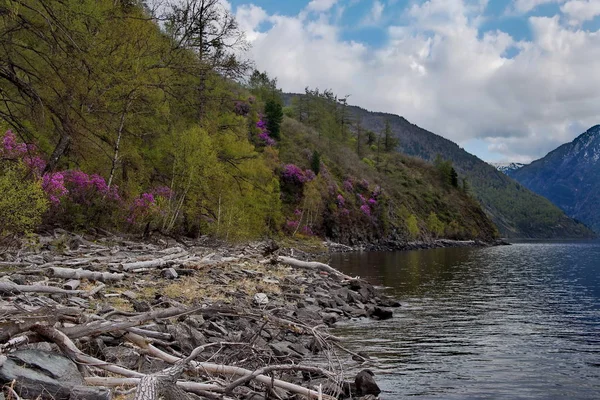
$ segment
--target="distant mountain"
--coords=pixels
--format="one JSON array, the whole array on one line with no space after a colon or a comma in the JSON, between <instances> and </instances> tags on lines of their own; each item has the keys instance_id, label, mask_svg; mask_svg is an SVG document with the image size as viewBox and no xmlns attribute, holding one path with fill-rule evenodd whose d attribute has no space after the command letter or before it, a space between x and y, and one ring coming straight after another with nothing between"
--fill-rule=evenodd
<instances>
[{"instance_id":1,"label":"distant mountain","mask_svg":"<svg viewBox=\"0 0 600 400\"><path fill-rule=\"evenodd\" d=\"M496 163L490 162L492 163L488 163L491 165L501 172L507 175L511 176L512 173L526 165L527 164L511 162L509 163Z\"/></svg>"},{"instance_id":2,"label":"distant mountain","mask_svg":"<svg viewBox=\"0 0 600 400\"><path fill-rule=\"evenodd\" d=\"M351 111L361 122L364 127L375 132L382 132L387 119L393 132L399 140L398 151L432 162L439 155L452 162L461 177L466 177L470 183L473 193L496 224L501 234L506 237L523 238L591 237L595 234L582 224L568 217L557 207L548 200L532 192L479 158L467 152L451 141L419 127L397 115L369 111L356 107L351 107Z\"/></svg>"},{"instance_id":3,"label":"distant mountain","mask_svg":"<svg viewBox=\"0 0 600 400\"><path fill-rule=\"evenodd\" d=\"M540 159L511 173L512 177L531 190L548 198L568 215L585 223L597 232L600 232L600 125L596 125L585 132L569 143L564 144Z\"/></svg>"}]
</instances>

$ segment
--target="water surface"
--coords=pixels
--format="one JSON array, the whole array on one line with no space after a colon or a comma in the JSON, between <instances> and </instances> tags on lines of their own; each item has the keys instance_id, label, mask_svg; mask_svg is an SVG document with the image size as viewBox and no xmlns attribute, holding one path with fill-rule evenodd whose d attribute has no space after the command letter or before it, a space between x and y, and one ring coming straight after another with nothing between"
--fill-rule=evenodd
<instances>
[{"instance_id":1,"label":"water surface","mask_svg":"<svg viewBox=\"0 0 600 400\"><path fill-rule=\"evenodd\" d=\"M402 302L393 319L386 321L357 321L340 326L334 333L346 337L353 351L367 351L373 358L373 369L383 391L382 399L396 399L408 397L446 399L600 399L600 242L572 242L568 243L526 243L490 248L461 248L395 252L365 252L333 255L331 265L351 275L358 275L376 284L388 287L388 291Z\"/></svg>"}]
</instances>

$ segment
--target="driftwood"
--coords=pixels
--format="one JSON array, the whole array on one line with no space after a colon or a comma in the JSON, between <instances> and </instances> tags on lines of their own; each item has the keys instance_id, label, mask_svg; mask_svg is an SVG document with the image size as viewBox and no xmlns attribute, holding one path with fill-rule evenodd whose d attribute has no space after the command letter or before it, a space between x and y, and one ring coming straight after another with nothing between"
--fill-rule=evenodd
<instances>
[{"instance_id":1,"label":"driftwood","mask_svg":"<svg viewBox=\"0 0 600 400\"><path fill-rule=\"evenodd\" d=\"M124 321L109 321L103 320L90 322L86 324L82 324L78 326L62 328L61 331L72 339L80 338L84 336L100 334L123 330L141 325L149 321L156 319L162 319L189 314L202 310L201 307L192 308L178 307L174 307L166 309L144 313Z\"/></svg>"},{"instance_id":2,"label":"driftwood","mask_svg":"<svg viewBox=\"0 0 600 400\"><path fill-rule=\"evenodd\" d=\"M254 372L244 368L224 365L206 362L195 362L193 361L189 364L197 370L221 375L240 376L244 377L251 376L255 380L261 383L279 388L305 396L310 399L314 399L335 400L335 398L330 396L322 395L315 391L284 381L260 374L254 376ZM140 336L128 332L126 339L144 349L151 355L169 363L174 364L181 361L182 359L169 354L155 347Z\"/></svg>"},{"instance_id":3,"label":"driftwood","mask_svg":"<svg viewBox=\"0 0 600 400\"><path fill-rule=\"evenodd\" d=\"M165 266L169 266L175 263L177 259L181 258L189 254L186 252L178 252L180 253L172 254L168 255L161 258L157 259L127 263L122 263L121 268L125 271L130 271L138 269L151 268L160 268Z\"/></svg>"},{"instance_id":4,"label":"driftwood","mask_svg":"<svg viewBox=\"0 0 600 400\"><path fill-rule=\"evenodd\" d=\"M21 285L10 282L4 281L6 282L0 282L0 293L11 293L15 294L22 293L40 293L53 294L76 295L83 295L87 293L87 291L81 290L68 290L51 286L35 285Z\"/></svg>"},{"instance_id":5,"label":"driftwood","mask_svg":"<svg viewBox=\"0 0 600 400\"><path fill-rule=\"evenodd\" d=\"M308 262L299 260L291 257L283 256L278 256L276 261L298 268L317 270L323 271L341 278L345 280L349 280L353 279L353 278L341 272L326 264L318 262Z\"/></svg>"},{"instance_id":6,"label":"driftwood","mask_svg":"<svg viewBox=\"0 0 600 400\"><path fill-rule=\"evenodd\" d=\"M65 268L59 267L52 267L47 270L47 276L60 278L65 279L86 279L92 281L109 282L122 280L124 278L124 274L104 272L98 272L86 270L80 268L76 269Z\"/></svg>"}]
</instances>

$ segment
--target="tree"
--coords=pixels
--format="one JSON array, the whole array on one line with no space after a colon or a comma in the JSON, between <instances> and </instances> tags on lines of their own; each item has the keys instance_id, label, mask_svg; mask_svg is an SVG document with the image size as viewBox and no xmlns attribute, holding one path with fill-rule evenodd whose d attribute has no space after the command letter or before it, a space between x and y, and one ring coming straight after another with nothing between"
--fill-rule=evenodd
<instances>
[{"instance_id":1,"label":"tree","mask_svg":"<svg viewBox=\"0 0 600 400\"><path fill-rule=\"evenodd\" d=\"M277 88L277 78L271 79L266 72L261 72L255 69L251 75L248 82L248 87L252 94L253 94L266 102L271 101L275 102L280 105L284 105L281 96L281 90Z\"/></svg>"},{"instance_id":2,"label":"tree","mask_svg":"<svg viewBox=\"0 0 600 400\"><path fill-rule=\"evenodd\" d=\"M321 163L320 159L320 155L318 151L314 150L311 157L311 170L316 174L314 175L318 175L320 171L320 163Z\"/></svg>"},{"instance_id":3,"label":"tree","mask_svg":"<svg viewBox=\"0 0 600 400\"><path fill-rule=\"evenodd\" d=\"M167 31L171 37L175 48L191 49L206 66L229 78L241 78L250 67L251 63L247 60L241 59L238 54L249 48L243 32L239 27L233 15L225 8L220 0L169 0L166 5L166 12L161 18L166 21Z\"/></svg>"},{"instance_id":4,"label":"tree","mask_svg":"<svg viewBox=\"0 0 600 400\"><path fill-rule=\"evenodd\" d=\"M399 143L398 144L398 139L394 137L391 128L389 121L386 118L384 132L383 131L384 141L383 139L384 148L385 152L389 152L395 150Z\"/></svg>"},{"instance_id":5,"label":"tree","mask_svg":"<svg viewBox=\"0 0 600 400\"><path fill-rule=\"evenodd\" d=\"M280 140L280 126L283 119L283 112L282 105L274 100L269 98L265 105L265 116L267 120L267 128L270 135L273 139Z\"/></svg>"},{"instance_id":6,"label":"tree","mask_svg":"<svg viewBox=\"0 0 600 400\"><path fill-rule=\"evenodd\" d=\"M428 217L427 222L427 227L429 231L433 234L433 236L437 238L437 237L441 236L444 232L445 227L443 222L439 220L436 213L432 212L431 212Z\"/></svg>"}]
</instances>

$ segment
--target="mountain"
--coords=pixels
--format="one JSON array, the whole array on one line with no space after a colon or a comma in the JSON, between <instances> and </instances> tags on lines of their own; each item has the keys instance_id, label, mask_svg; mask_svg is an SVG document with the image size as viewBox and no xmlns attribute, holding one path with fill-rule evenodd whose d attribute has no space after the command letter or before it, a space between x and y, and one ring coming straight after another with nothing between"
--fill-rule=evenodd
<instances>
[{"instance_id":1,"label":"mountain","mask_svg":"<svg viewBox=\"0 0 600 400\"><path fill-rule=\"evenodd\" d=\"M513 172L521 168L527 164L511 162L509 163L493 163L493 162L489 164L491 165L501 172L505 174L510 176Z\"/></svg>"},{"instance_id":2,"label":"mountain","mask_svg":"<svg viewBox=\"0 0 600 400\"><path fill-rule=\"evenodd\" d=\"M600 125L596 125L585 132L569 143L564 144L540 159L535 161L530 164L510 173L512 177L531 190L549 199L563 210L568 215L585 223L597 232L600 232Z\"/></svg>"},{"instance_id":3,"label":"mountain","mask_svg":"<svg viewBox=\"0 0 600 400\"><path fill-rule=\"evenodd\" d=\"M406 154L418 157L431 162L439 155L445 159L451 161L459 175L469 181L473 193L496 224L501 234L506 237L519 238L551 238L574 237L591 237L595 234L582 224L566 216L564 212L542 196L534 193L487 163L466 151L451 141L417 126L397 115L368 111L358 107L351 107L351 111L366 129L376 132L383 132L387 120L392 130L399 141L398 150Z\"/></svg>"}]
</instances>

